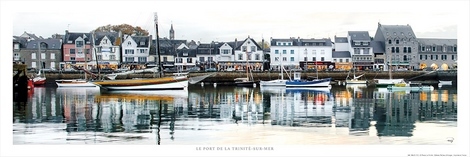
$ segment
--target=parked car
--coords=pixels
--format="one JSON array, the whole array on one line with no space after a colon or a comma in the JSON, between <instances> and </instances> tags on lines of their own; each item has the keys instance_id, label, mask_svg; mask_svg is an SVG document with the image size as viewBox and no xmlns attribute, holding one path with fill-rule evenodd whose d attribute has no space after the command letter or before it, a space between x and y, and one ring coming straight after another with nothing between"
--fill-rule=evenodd
<instances>
[{"instance_id":1,"label":"parked car","mask_svg":"<svg viewBox=\"0 0 470 157\"><path fill-rule=\"evenodd\" d=\"M217 69L215 68L209 68L204 71L206 72L217 72Z\"/></svg>"},{"instance_id":2,"label":"parked car","mask_svg":"<svg viewBox=\"0 0 470 157\"><path fill-rule=\"evenodd\" d=\"M199 72L200 70L200 68L198 67L192 67L187 70L190 72Z\"/></svg>"}]
</instances>

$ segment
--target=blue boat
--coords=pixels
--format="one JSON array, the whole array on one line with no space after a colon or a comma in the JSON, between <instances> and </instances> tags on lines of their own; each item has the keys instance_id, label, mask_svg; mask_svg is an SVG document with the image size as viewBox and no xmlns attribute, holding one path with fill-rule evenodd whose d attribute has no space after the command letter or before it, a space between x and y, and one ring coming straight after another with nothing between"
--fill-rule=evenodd
<instances>
[{"instance_id":1,"label":"blue boat","mask_svg":"<svg viewBox=\"0 0 470 157\"><path fill-rule=\"evenodd\" d=\"M301 73L299 72L294 72L294 78L295 79L286 81L286 87L328 87L330 86L331 78L328 78L318 79L318 76L316 79L310 80L302 80L301 77Z\"/></svg>"}]
</instances>

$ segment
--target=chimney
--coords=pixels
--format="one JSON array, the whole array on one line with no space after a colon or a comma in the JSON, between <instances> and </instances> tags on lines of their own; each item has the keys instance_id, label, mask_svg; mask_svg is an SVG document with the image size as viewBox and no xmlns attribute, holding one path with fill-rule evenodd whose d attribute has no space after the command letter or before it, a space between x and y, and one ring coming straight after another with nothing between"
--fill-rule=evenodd
<instances>
[{"instance_id":1,"label":"chimney","mask_svg":"<svg viewBox=\"0 0 470 157\"><path fill-rule=\"evenodd\" d=\"M236 39L235 37L235 48L238 47L237 37Z\"/></svg>"}]
</instances>

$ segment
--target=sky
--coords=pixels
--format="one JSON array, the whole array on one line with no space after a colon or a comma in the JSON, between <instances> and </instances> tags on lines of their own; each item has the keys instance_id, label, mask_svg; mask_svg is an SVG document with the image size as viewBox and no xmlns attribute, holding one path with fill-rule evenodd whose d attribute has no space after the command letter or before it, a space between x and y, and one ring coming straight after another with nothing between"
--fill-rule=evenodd
<instances>
[{"instance_id":1,"label":"sky","mask_svg":"<svg viewBox=\"0 0 470 157\"><path fill-rule=\"evenodd\" d=\"M409 24L418 38L443 38L458 39L458 54L460 60L468 58L469 46L469 1L316 1L172 1L40 1L10 1L0 0L0 22L1 26L0 45L2 56L0 60L2 73L10 73L12 53L11 37L21 35L24 31L44 37L49 37L53 34L64 34L67 29L72 32L89 32L97 27L107 25L129 24L135 26L140 26L154 35L153 13L157 11L159 26L159 37L167 37L171 23L174 27L176 39L200 41L206 43L213 41L232 41L236 38L242 40L249 36L258 41L262 39L298 37L303 38L332 38L336 35L343 37L347 36L347 31L369 31L369 36L374 36L379 22L384 25L404 25ZM12 146L12 119L4 117L12 117L12 105L4 104L0 106L1 116L1 147L0 156L37 156L39 152L48 156L65 156L59 150L72 149L75 156L98 155L94 151L107 151L108 155L120 156L135 152L139 152L142 156L151 154L166 155L189 155L183 152L193 152L194 146L125 146L102 147L94 146L17 146ZM270 156L283 155L296 156L302 154L312 156L323 156L327 154L333 156L406 156L411 153L429 154L429 151L450 154L460 154L465 153L468 157L468 126L469 114L459 114L458 118L460 134L456 143L450 146L343 146L274 146L278 150L293 150L298 154L275 151L264 154ZM188 154L194 156L211 156L234 155L233 152L207 152L199 154ZM459 110L468 112L468 97L459 96ZM468 76L460 70L458 76L459 86L468 87ZM0 94L2 100L12 99L12 92L6 88ZM10 86L11 77L2 77L2 87ZM458 61L459 68L468 69L470 62ZM468 92L468 88L458 88L459 95ZM373 151L388 152L385 154L374 154ZM261 155L251 153L249 155Z\"/></svg>"},{"instance_id":2,"label":"sky","mask_svg":"<svg viewBox=\"0 0 470 157\"><path fill-rule=\"evenodd\" d=\"M161 1L153 3L146 9L138 9L132 8L126 12L115 11L105 12L101 9L86 9L91 6L74 7L66 11L55 10L51 11L46 8L37 9L37 8L24 9L12 13L13 34L18 36L26 32L47 38L54 34L65 34L65 30L72 32L90 32L98 27L108 25L129 24L133 26L139 26L148 31L155 39L154 12L158 15L159 37L169 37L170 26L172 23L175 31L175 39L191 40L200 41L204 43L212 41L226 41L243 40L249 36L258 41L264 38L267 42L271 38L287 38L291 37L310 38L334 38L335 35L345 37L348 31L368 31L370 36L374 36L379 22L383 25L411 25L418 38L447 38L456 39L459 19L454 17L460 14L453 9L445 9L446 5L439 5L434 6L430 3L431 7L443 8L438 11L422 12L412 9L412 3L406 7L400 4L390 11L365 6L355 7L358 11L354 10L350 11L343 7L334 8L335 3L304 1L256 1L248 5L247 1L235 2L202 1L184 2ZM101 6L96 8L112 8L113 3L105 7ZM148 0L141 3L150 3ZM85 12L79 9L84 8ZM262 6L257 9L257 5Z\"/></svg>"}]
</instances>

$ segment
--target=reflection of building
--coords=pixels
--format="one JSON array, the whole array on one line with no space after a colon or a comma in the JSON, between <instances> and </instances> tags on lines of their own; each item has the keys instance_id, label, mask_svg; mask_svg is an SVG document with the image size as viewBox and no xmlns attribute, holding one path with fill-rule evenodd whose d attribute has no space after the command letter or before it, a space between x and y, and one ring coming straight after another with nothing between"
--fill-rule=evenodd
<instances>
[{"instance_id":1,"label":"reflection of building","mask_svg":"<svg viewBox=\"0 0 470 157\"><path fill-rule=\"evenodd\" d=\"M436 90L429 93L420 93L419 97L420 101L419 106L419 121L433 120L437 119L447 121L457 121L457 90Z\"/></svg>"},{"instance_id":2,"label":"reflection of building","mask_svg":"<svg viewBox=\"0 0 470 157\"><path fill-rule=\"evenodd\" d=\"M332 118L334 115L333 110L333 106L334 102L330 99L329 93L308 91L295 91L293 92L284 92L278 93L271 95L271 124L274 125L301 126L307 127L326 126L332 126Z\"/></svg>"},{"instance_id":3,"label":"reflection of building","mask_svg":"<svg viewBox=\"0 0 470 157\"><path fill-rule=\"evenodd\" d=\"M376 102L376 105L374 109L374 120L376 120L376 127L378 136L412 136L413 131L415 127L414 122L418 120L419 100L419 93L410 93L408 94L404 92L391 92L386 94L388 98L384 102L384 104L380 104Z\"/></svg>"}]
</instances>

